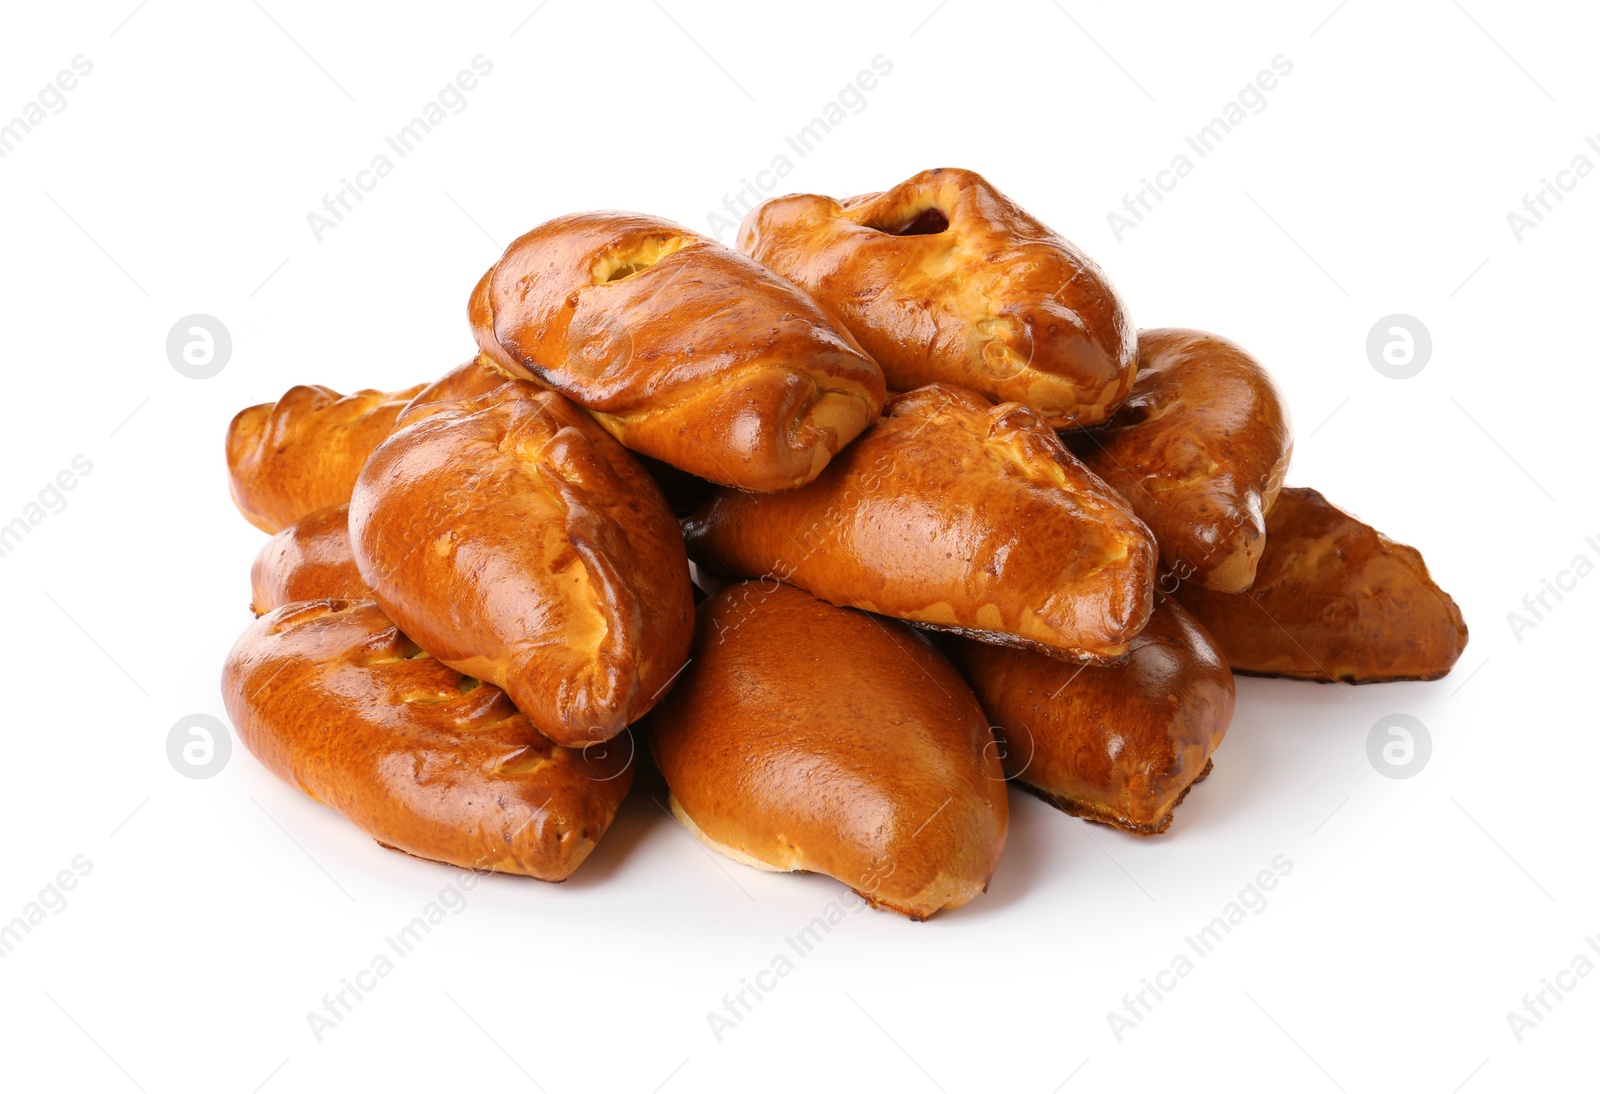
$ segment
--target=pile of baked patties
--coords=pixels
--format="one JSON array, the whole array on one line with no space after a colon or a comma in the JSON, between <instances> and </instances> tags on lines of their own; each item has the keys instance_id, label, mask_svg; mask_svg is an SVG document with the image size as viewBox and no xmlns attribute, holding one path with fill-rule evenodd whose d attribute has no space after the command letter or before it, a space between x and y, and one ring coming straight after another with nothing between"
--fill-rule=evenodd
<instances>
[{"instance_id":1,"label":"pile of baked patties","mask_svg":"<svg viewBox=\"0 0 1600 1094\"><path fill-rule=\"evenodd\" d=\"M1434 678L1449 671L1467 640L1460 610L1432 581L1421 558L1307 490L1283 487L1292 435L1280 392L1261 365L1232 341L1196 330L1135 328L1111 283L1091 260L972 172L940 168L866 197L788 196L763 203L741 225L737 251L657 217L609 211L558 217L514 241L469 298L478 355L431 384L388 392L300 386L233 419L226 442L234 502L271 537L252 569L255 621L227 657L222 690L238 735L263 764L389 847L429 860L559 882L580 865L612 822L641 762L659 767L673 816L710 849L760 869L826 873L876 905L920 920L984 891L1002 855L1012 783L1075 815L1147 836L1167 831L1175 807L1207 773L1234 711L1234 672L1345 682Z\"/></svg>"}]
</instances>

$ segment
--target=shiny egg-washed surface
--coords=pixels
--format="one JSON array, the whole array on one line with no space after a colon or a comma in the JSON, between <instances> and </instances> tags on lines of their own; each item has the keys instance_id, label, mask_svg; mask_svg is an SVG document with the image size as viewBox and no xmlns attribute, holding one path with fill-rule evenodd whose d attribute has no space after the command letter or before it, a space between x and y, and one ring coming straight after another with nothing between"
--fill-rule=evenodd
<instances>
[{"instance_id":1,"label":"shiny egg-washed surface","mask_svg":"<svg viewBox=\"0 0 1600 1094\"><path fill-rule=\"evenodd\" d=\"M1239 594L1222 594L1178 581L1175 596L1198 618L1223 651L1235 672L1354 683L1437 678L1447 673L1465 648L1469 632L1454 600L1433 581L1419 551L1387 537L1328 502L1318 491L1303 488L1284 488L1267 519L1265 549L1251 589Z\"/></svg>"},{"instance_id":2,"label":"shiny egg-washed surface","mask_svg":"<svg viewBox=\"0 0 1600 1094\"><path fill-rule=\"evenodd\" d=\"M511 381L485 395L450 403L396 433L377 450L363 470L350 504L350 536L359 571L379 604L413 640L451 667L502 687L539 730L563 745L576 746L612 738L645 712L682 665L693 634L692 594L682 535L659 489L634 458L577 406L526 381Z\"/></svg>"},{"instance_id":3,"label":"shiny egg-washed surface","mask_svg":"<svg viewBox=\"0 0 1600 1094\"><path fill-rule=\"evenodd\" d=\"M1004 744L1003 761L1007 775L1065 811L1145 835L1167 831L1176 805L1205 774L1231 720L1236 691L1230 668L1201 626L1176 601L1166 597L1157 605L1146 628L1132 641L1126 662L1108 666L1074 666L1033 652L962 640L951 643L955 663L974 690Z\"/></svg>"},{"instance_id":4,"label":"shiny egg-washed surface","mask_svg":"<svg viewBox=\"0 0 1600 1094\"><path fill-rule=\"evenodd\" d=\"M362 390L346 396L322 385L296 385L276 402L249 407L234 417L227 431L226 449L231 495L239 511L255 526L271 535L313 512L348 501L358 473L371 452L392 432L397 415L424 386L420 384L396 392Z\"/></svg>"},{"instance_id":5,"label":"shiny egg-washed surface","mask_svg":"<svg viewBox=\"0 0 1600 1094\"><path fill-rule=\"evenodd\" d=\"M744 490L779 490L811 481L833 455L877 418L886 395L879 366L809 296L747 256L662 218L631 213L597 212L559 217L518 238L480 281L469 302L469 317L480 348L499 368L555 389L591 411L603 427L627 447L707 480Z\"/></svg>"},{"instance_id":6,"label":"shiny egg-washed surface","mask_svg":"<svg viewBox=\"0 0 1600 1094\"><path fill-rule=\"evenodd\" d=\"M975 172L945 167L922 172L887 191L838 201L821 195L794 195L769 199L746 216L738 235L739 248L805 289L843 323L882 368L891 391L906 391L931 383L959 384L994 401L1025 403L1059 429L1101 423L1127 393L1135 375L1135 328L1108 277L1088 256L1027 213Z\"/></svg>"},{"instance_id":7,"label":"shiny egg-washed surface","mask_svg":"<svg viewBox=\"0 0 1600 1094\"><path fill-rule=\"evenodd\" d=\"M338 811L385 846L469 869L500 871L562 881L585 859L610 824L633 778L633 754L615 747L592 755L558 746L536 731L501 690L451 670L419 649L370 601L327 600L292 602L257 620L236 643L224 666L222 696L242 743L270 770L314 799Z\"/></svg>"},{"instance_id":8,"label":"shiny egg-washed surface","mask_svg":"<svg viewBox=\"0 0 1600 1094\"><path fill-rule=\"evenodd\" d=\"M1184 580L1223 592L1240 592L1251 585L1264 543L1265 517L1277 498L1292 452L1292 432L1284 399L1267 371L1239 346L1217 335L1176 328L1139 332L1139 371L1130 396L1101 429L1066 434L1064 439L1079 458L1124 497L1157 538L1164 568Z\"/></svg>"},{"instance_id":9,"label":"shiny egg-washed surface","mask_svg":"<svg viewBox=\"0 0 1600 1094\"><path fill-rule=\"evenodd\" d=\"M730 587L701 604L693 656L683 676L646 723L650 747L671 792L673 808L699 840L737 860L771 870L820 872L839 880L875 905L918 919L965 904L986 888L1003 850L1009 817L1006 787L988 724L976 700L951 665L920 636L897 622L830 605L788 585L750 582Z\"/></svg>"},{"instance_id":10,"label":"shiny egg-washed surface","mask_svg":"<svg viewBox=\"0 0 1600 1094\"><path fill-rule=\"evenodd\" d=\"M420 390L411 400L396 419L395 429L402 428L459 400L489 393L508 381L516 378L497 366L487 355L481 353L457 366Z\"/></svg>"},{"instance_id":11,"label":"shiny egg-washed surface","mask_svg":"<svg viewBox=\"0 0 1600 1094\"><path fill-rule=\"evenodd\" d=\"M796 490L760 495L721 490L684 525L693 558L715 572L747 577L773 576L836 603L1006 644L1030 646L1063 658L1119 659L1149 618L1156 565L1156 544L1126 503L1068 453L1058 438L1033 412L1017 404L991 405L971 391L931 384L892 401L887 416L836 458L816 482Z\"/></svg>"},{"instance_id":12,"label":"shiny egg-washed surface","mask_svg":"<svg viewBox=\"0 0 1600 1094\"><path fill-rule=\"evenodd\" d=\"M252 609L258 616L291 602L327 598L371 600L371 593L358 572L348 533L348 503L312 513L282 530L264 544L251 568Z\"/></svg>"}]
</instances>

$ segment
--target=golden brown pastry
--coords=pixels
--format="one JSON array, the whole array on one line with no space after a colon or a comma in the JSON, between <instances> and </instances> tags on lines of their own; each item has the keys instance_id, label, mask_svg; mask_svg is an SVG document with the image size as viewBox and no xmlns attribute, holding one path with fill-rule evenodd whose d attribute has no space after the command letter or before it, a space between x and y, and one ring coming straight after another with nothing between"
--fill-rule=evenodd
<instances>
[{"instance_id":1,"label":"golden brown pastry","mask_svg":"<svg viewBox=\"0 0 1600 1094\"><path fill-rule=\"evenodd\" d=\"M826 600L993 642L1036 648L1057 657L1119 659L1149 617L1156 564L1156 543L1123 501L1072 457L1052 430L1031 411L1015 403L994 407L969 391L931 384L894 399L885 418L836 458L813 484L795 490L757 495L721 490L684 525L693 558L714 572L748 577L769 576L799 586Z\"/></svg>"},{"instance_id":2,"label":"golden brown pastry","mask_svg":"<svg viewBox=\"0 0 1600 1094\"><path fill-rule=\"evenodd\" d=\"M502 370L486 355L480 353L424 387L411 400L397 417L394 428L399 429L438 409L441 404L488 393L514 377Z\"/></svg>"},{"instance_id":3,"label":"golden brown pastry","mask_svg":"<svg viewBox=\"0 0 1600 1094\"><path fill-rule=\"evenodd\" d=\"M884 381L879 369L811 298L744 255L666 220L633 213L599 212L558 217L517 239L477 285L468 314L480 347L499 367L557 390L590 410L603 427L627 447L708 480L741 489L778 490L809 482L831 457L877 417L884 401Z\"/></svg>"},{"instance_id":4,"label":"golden brown pastry","mask_svg":"<svg viewBox=\"0 0 1600 1094\"><path fill-rule=\"evenodd\" d=\"M682 678L646 724L651 750L669 786L671 811L702 842L739 862L774 871L812 871L836 878L873 904L918 919L965 904L986 888L1004 847L1009 805L993 739L978 703L954 669L920 637L901 624L826 604L791 586L751 582L729 587L702 604L692 659Z\"/></svg>"},{"instance_id":5,"label":"golden brown pastry","mask_svg":"<svg viewBox=\"0 0 1600 1094\"><path fill-rule=\"evenodd\" d=\"M1266 520L1266 546L1250 590L1241 594L1216 593L1185 582L1171 582L1176 596L1206 628L1236 672L1331 682L1336 679L1354 683L1438 678L1449 671L1467 644L1468 629L1454 600L1434 583L1418 550L1393 541L1328 502L1318 491L1303 488L1284 488Z\"/></svg>"},{"instance_id":6,"label":"golden brown pastry","mask_svg":"<svg viewBox=\"0 0 1600 1094\"><path fill-rule=\"evenodd\" d=\"M649 709L681 666L693 636L693 612L687 561L678 525L659 490L629 453L563 396L514 380L487 394L449 404L393 435L373 453L358 481L350 506L350 535L358 567L374 598L403 631L445 664L503 688L540 731L565 746L610 739Z\"/></svg>"},{"instance_id":7,"label":"golden brown pastry","mask_svg":"<svg viewBox=\"0 0 1600 1094\"><path fill-rule=\"evenodd\" d=\"M230 423L226 445L232 498L241 513L254 525L272 535L310 513L349 501L355 479L368 456L392 430L397 415L424 384L394 392L362 390L346 397L321 385L292 387L274 404L262 404L242 410Z\"/></svg>"},{"instance_id":8,"label":"golden brown pastry","mask_svg":"<svg viewBox=\"0 0 1600 1094\"><path fill-rule=\"evenodd\" d=\"M1167 831L1174 809L1211 768L1211 755L1221 742L1234 710L1235 686L1228 665L1199 624L1170 597L1157 604L1146 629L1132 641L1126 663L1108 666L1075 666L1029 651L963 640L952 643L954 659L988 715L1003 745L1002 762L1007 775L1065 812L1148 836Z\"/></svg>"},{"instance_id":9,"label":"golden brown pastry","mask_svg":"<svg viewBox=\"0 0 1600 1094\"><path fill-rule=\"evenodd\" d=\"M333 598L360 600L371 599L371 592L361 578L351 548L348 530L348 503L312 513L277 533L262 547L251 568L252 609L258 616L294 601Z\"/></svg>"},{"instance_id":10,"label":"golden brown pastry","mask_svg":"<svg viewBox=\"0 0 1600 1094\"><path fill-rule=\"evenodd\" d=\"M1168 328L1139 331L1139 369L1132 393L1103 428L1064 437L1074 454L1124 497L1157 538L1164 568L1178 579L1223 592L1240 592L1250 587L1263 546L1265 515L1276 499L1291 457L1292 437L1288 413L1278 389L1265 369L1240 347L1220 336L1192 330Z\"/></svg>"},{"instance_id":11,"label":"golden brown pastry","mask_svg":"<svg viewBox=\"0 0 1600 1094\"><path fill-rule=\"evenodd\" d=\"M885 192L838 201L817 194L770 198L747 216L738 235L739 248L805 289L842 322L883 369L890 391L906 391L935 381L967 387L997 402L1022 401L1059 428L1102 423L1133 384L1136 331L1109 279L1089 257L1022 210L975 172L947 168L924 171Z\"/></svg>"},{"instance_id":12,"label":"golden brown pastry","mask_svg":"<svg viewBox=\"0 0 1600 1094\"><path fill-rule=\"evenodd\" d=\"M613 818L632 780L632 753L616 746L579 752L557 746L540 735L501 690L449 669L411 643L373 603L332 599L291 603L254 622L230 652L223 673L224 703L241 740L262 763L285 781L342 814L386 847L466 868L521 874L549 881L563 881L588 855Z\"/></svg>"}]
</instances>

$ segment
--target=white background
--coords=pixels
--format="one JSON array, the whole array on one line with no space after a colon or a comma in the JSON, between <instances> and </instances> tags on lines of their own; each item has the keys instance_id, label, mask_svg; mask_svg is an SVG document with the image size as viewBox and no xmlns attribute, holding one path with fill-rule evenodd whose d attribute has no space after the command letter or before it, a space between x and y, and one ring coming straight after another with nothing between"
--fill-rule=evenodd
<instances>
[{"instance_id":1,"label":"white background","mask_svg":"<svg viewBox=\"0 0 1600 1094\"><path fill-rule=\"evenodd\" d=\"M1589 576L1519 639L1506 616L1600 537L1594 480L1596 175L1518 241L1505 216L1600 134L1595 15L1586 5L1456 2L1169 5L1045 2L777 5L513 3L347 8L290 0L13 6L0 42L0 120L22 107L79 53L94 69L0 164L0 285L8 366L0 524L16 516L79 453L94 469L0 566L9 677L0 922L20 912L79 854L93 869L0 964L0 1081L14 1088L171 1091L368 1089L1072 1091L1183 1089L1481 1092L1592 1087L1600 975L1589 976L1518 1042L1506 1019L1600 934L1593 837L1595 616L1600 576ZM242 748L208 781L182 777L166 758L167 731L185 715L223 715L217 681L224 653L249 620L247 568L262 539L228 503L221 440L231 414L299 383L394 388L432 378L472 352L464 309L473 282L516 234L560 212L601 207L649 210L705 231L708 212L785 150L795 165L777 191L876 191L930 165L970 166L1099 259L1143 325L1197 325L1233 336L1276 371L1299 423L1292 484L1309 485L1417 547L1466 612L1473 638L1456 672L1438 683L1349 688L1247 680L1215 769L1163 838L1144 840L1080 823L1017 794L1007 852L987 896L921 926L878 912L850 917L720 1042L705 1018L843 890L825 878L764 875L705 854L639 787L594 857L564 886L491 878L319 1043L305 1019L456 875L391 853L264 772ZM479 53L495 66L468 99L319 243L305 218ZM1116 240L1106 217L1280 53L1294 71L1145 221ZM1106 1019L1279 854L1294 864L1269 900L1119 1042ZM167 330L189 313L214 314L232 331L233 357L213 380L184 379L166 360ZM1389 380L1366 359L1368 329L1397 311L1423 320L1435 347L1420 376ZM1393 712L1419 717L1431 733L1432 760L1410 779L1384 778L1367 759L1368 730ZM784 144L881 53L893 71L804 159Z\"/></svg>"}]
</instances>

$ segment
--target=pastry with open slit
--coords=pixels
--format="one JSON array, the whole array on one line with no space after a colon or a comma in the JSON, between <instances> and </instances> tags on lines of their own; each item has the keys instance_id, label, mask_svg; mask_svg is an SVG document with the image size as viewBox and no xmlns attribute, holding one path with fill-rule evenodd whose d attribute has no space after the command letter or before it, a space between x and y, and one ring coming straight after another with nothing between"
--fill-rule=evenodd
<instances>
[{"instance_id":1,"label":"pastry with open slit","mask_svg":"<svg viewBox=\"0 0 1600 1094\"><path fill-rule=\"evenodd\" d=\"M553 388L589 410L601 425L628 448L712 482L748 490L778 490L805 483L878 416L885 398L883 374L850 336L805 293L745 255L667 220L635 213L595 212L558 217L515 240L479 282L469 302L469 318L481 350L502 370Z\"/></svg>"},{"instance_id":2,"label":"pastry with open slit","mask_svg":"<svg viewBox=\"0 0 1600 1094\"><path fill-rule=\"evenodd\" d=\"M906 391L931 383L959 384L998 402L1024 402L1058 429L1102 423L1129 391L1135 371L1135 328L1108 277L1086 254L1027 213L974 171L947 168L924 171L886 191L840 201L815 194L771 198L750 212L739 229L738 247L806 290L843 323L882 368L891 391Z\"/></svg>"}]
</instances>

